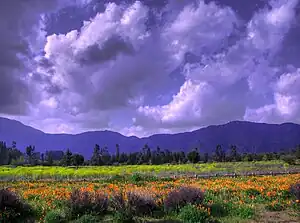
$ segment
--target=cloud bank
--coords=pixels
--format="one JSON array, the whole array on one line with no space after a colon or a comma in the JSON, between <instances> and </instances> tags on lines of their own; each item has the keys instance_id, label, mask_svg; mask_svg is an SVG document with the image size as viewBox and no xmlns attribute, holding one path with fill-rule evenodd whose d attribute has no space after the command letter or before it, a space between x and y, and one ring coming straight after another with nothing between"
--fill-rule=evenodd
<instances>
[{"instance_id":1,"label":"cloud bank","mask_svg":"<svg viewBox=\"0 0 300 223\"><path fill-rule=\"evenodd\" d=\"M191 130L212 124L218 124L234 120L246 120L271 123L290 122L300 123L300 69L297 64L279 62L281 58L285 58L284 47L290 44L287 40L297 27L297 12L298 0L288 0L270 1L252 13L252 17L247 21L232 6L213 1L207 3L201 0L177 4L171 1L159 6L149 5L142 1L128 3L120 2L110 2L104 5L103 10L95 11L88 21L82 21L80 27L61 33L49 33L48 26L52 17L58 18L67 9L77 9L84 10L93 5L95 1L53 1L47 5L40 1L30 0L32 4L28 5L16 0L10 4L0 4L0 30L5 34L0 37L1 54L0 61L0 113L4 116L11 117L48 132L66 132L75 133L88 130L110 129L124 134L141 136L162 132L168 133Z\"/></svg>"}]
</instances>

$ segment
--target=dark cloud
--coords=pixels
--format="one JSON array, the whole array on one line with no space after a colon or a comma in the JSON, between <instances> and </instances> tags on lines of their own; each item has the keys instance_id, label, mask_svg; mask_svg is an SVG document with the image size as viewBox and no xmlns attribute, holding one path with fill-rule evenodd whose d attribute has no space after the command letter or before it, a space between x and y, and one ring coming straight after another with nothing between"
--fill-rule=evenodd
<instances>
[{"instance_id":1,"label":"dark cloud","mask_svg":"<svg viewBox=\"0 0 300 223\"><path fill-rule=\"evenodd\" d=\"M30 88L25 82L28 65L27 63L31 58L30 45L30 41L32 33L32 27L39 24L39 19L40 13L50 5L42 5L36 0L22 1L24 0L13 0L9 1L0 1L0 48L1 52L0 61L0 113L18 114L22 114L26 112L26 102L31 101Z\"/></svg>"},{"instance_id":2,"label":"dark cloud","mask_svg":"<svg viewBox=\"0 0 300 223\"><path fill-rule=\"evenodd\" d=\"M98 63L102 63L107 61L116 59L116 57L120 54L125 54L130 55L134 53L134 49L132 45L128 42L125 41L122 37L115 35L114 35L106 41L101 45L97 44L97 43L90 46L85 49L84 52L81 52L77 59L78 59L79 63L82 64L86 65L90 65Z\"/></svg>"}]
</instances>

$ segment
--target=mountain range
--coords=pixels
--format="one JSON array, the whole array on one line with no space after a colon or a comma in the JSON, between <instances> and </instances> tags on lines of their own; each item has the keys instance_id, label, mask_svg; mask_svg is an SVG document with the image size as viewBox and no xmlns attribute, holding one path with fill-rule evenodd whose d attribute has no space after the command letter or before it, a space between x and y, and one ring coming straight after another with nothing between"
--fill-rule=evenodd
<instances>
[{"instance_id":1,"label":"mountain range","mask_svg":"<svg viewBox=\"0 0 300 223\"><path fill-rule=\"evenodd\" d=\"M226 149L233 144L237 146L239 152L278 152L284 149L290 149L300 144L300 125L291 123L275 124L256 123L243 121L233 121L226 124L218 125L213 125L190 132L186 132L175 134L158 134L147 137L140 138L133 136L128 137L116 132L108 131L100 131L86 132L78 134L48 134L14 120L0 117L0 141L5 141L9 146L13 141L17 141L17 147L23 152L28 145L34 145L37 152L44 152L47 150L65 150L69 148L73 153L79 153L83 155L87 158L91 156L95 144L99 144L102 147L107 146L110 152L114 152L117 144L120 146L120 152L131 152L140 151L143 146L147 143L153 149L158 146L162 149L168 149L171 151L188 151L197 147L203 153L207 152L212 153L218 143Z\"/></svg>"}]
</instances>

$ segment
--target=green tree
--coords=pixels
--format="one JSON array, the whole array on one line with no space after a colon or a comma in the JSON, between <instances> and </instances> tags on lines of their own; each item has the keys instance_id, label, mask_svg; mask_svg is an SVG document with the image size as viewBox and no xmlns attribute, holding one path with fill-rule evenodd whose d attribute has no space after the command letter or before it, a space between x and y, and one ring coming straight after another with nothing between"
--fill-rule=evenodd
<instances>
[{"instance_id":1,"label":"green tree","mask_svg":"<svg viewBox=\"0 0 300 223\"><path fill-rule=\"evenodd\" d=\"M28 163L28 164L32 164L33 163L33 159L35 148L36 147L29 145L31 146L27 146L26 149L26 155Z\"/></svg>"},{"instance_id":2,"label":"green tree","mask_svg":"<svg viewBox=\"0 0 300 223\"><path fill-rule=\"evenodd\" d=\"M204 155L203 162L206 163L209 161L209 154L208 153L204 153Z\"/></svg>"},{"instance_id":3,"label":"green tree","mask_svg":"<svg viewBox=\"0 0 300 223\"><path fill-rule=\"evenodd\" d=\"M184 151L181 151L179 154L179 162L182 164L186 163L187 161L186 155Z\"/></svg>"},{"instance_id":4,"label":"green tree","mask_svg":"<svg viewBox=\"0 0 300 223\"><path fill-rule=\"evenodd\" d=\"M101 149L100 152L100 157L101 159L100 158L101 161L100 165L109 165L111 161L111 157L107 147L105 147Z\"/></svg>"},{"instance_id":5,"label":"green tree","mask_svg":"<svg viewBox=\"0 0 300 223\"><path fill-rule=\"evenodd\" d=\"M195 148L195 149L187 154L187 159L188 157L189 162L194 163L196 163L200 161L200 155L197 148Z\"/></svg>"},{"instance_id":6,"label":"green tree","mask_svg":"<svg viewBox=\"0 0 300 223\"><path fill-rule=\"evenodd\" d=\"M100 165L101 161L100 152L100 147L97 143L94 148L93 155L92 153L91 162L90 160L91 165L95 166Z\"/></svg>"},{"instance_id":7,"label":"green tree","mask_svg":"<svg viewBox=\"0 0 300 223\"><path fill-rule=\"evenodd\" d=\"M226 154L222 147L220 146L222 145L217 145L214 156L215 160L215 161L220 162L224 162L226 158Z\"/></svg>"},{"instance_id":8,"label":"green tree","mask_svg":"<svg viewBox=\"0 0 300 223\"><path fill-rule=\"evenodd\" d=\"M7 165L9 161L9 156L8 149L5 142L0 142L0 165Z\"/></svg>"},{"instance_id":9,"label":"green tree","mask_svg":"<svg viewBox=\"0 0 300 223\"><path fill-rule=\"evenodd\" d=\"M229 161L234 162L236 162L240 160L240 156L237 150L237 147L235 145L231 145L229 157L228 156Z\"/></svg>"},{"instance_id":10,"label":"green tree","mask_svg":"<svg viewBox=\"0 0 300 223\"><path fill-rule=\"evenodd\" d=\"M46 160L47 165L51 165L49 166L53 165L53 155L51 151L46 151L45 158L45 162Z\"/></svg>"},{"instance_id":11,"label":"green tree","mask_svg":"<svg viewBox=\"0 0 300 223\"><path fill-rule=\"evenodd\" d=\"M76 166L80 166L83 165L84 161L84 157L82 155L78 154L73 154L75 155L72 155L71 161L72 165Z\"/></svg>"},{"instance_id":12,"label":"green tree","mask_svg":"<svg viewBox=\"0 0 300 223\"><path fill-rule=\"evenodd\" d=\"M116 162L119 162L120 156L120 148L119 144L116 144L116 154L115 158Z\"/></svg>"},{"instance_id":13,"label":"green tree","mask_svg":"<svg viewBox=\"0 0 300 223\"><path fill-rule=\"evenodd\" d=\"M119 163L127 163L128 161L128 155L126 153L122 152L120 155Z\"/></svg>"},{"instance_id":14,"label":"green tree","mask_svg":"<svg viewBox=\"0 0 300 223\"><path fill-rule=\"evenodd\" d=\"M68 150L67 148L67 150L63 157L62 161L62 165L67 166L71 166L72 164L72 153L69 148Z\"/></svg>"},{"instance_id":15,"label":"green tree","mask_svg":"<svg viewBox=\"0 0 300 223\"><path fill-rule=\"evenodd\" d=\"M295 150L295 155L297 159L300 159L300 145L297 145L297 146Z\"/></svg>"}]
</instances>

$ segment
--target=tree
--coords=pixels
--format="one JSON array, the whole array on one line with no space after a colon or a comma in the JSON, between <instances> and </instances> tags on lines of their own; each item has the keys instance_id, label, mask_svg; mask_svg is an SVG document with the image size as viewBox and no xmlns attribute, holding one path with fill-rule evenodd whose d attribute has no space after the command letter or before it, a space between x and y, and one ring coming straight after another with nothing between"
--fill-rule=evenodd
<instances>
[{"instance_id":1,"label":"tree","mask_svg":"<svg viewBox=\"0 0 300 223\"><path fill-rule=\"evenodd\" d=\"M184 151L181 151L179 155L179 162L183 164L187 162L186 156Z\"/></svg>"},{"instance_id":2,"label":"tree","mask_svg":"<svg viewBox=\"0 0 300 223\"><path fill-rule=\"evenodd\" d=\"M244 153L242 156L242 161L246 162L250 161L253 161L253 159L252 155L248 153Z\"/></svg>"},{"instance_id":3,"label":"tree","mask_svg":"<svg viewBox=\"0 0 300 223\"><path fill-rule=\"evenodd\" d=\"M144 164L148 164L150 162L151 156L151 150L149 146L147 145L149 144L145 144L143 148L142 149L142 156L139 158L141 158L140 162Z\"/></svg>"},{"instance_id":4,"label":"tree","mask_svg":"<svg viewBox=\"0 0 300 223\"><path fill-rule=\"evenodd\" d=\"M122 152L120 155L119 163L127 163L128 161L128 155L126 153Z\"/></svg>"},{"instance_id":5,"label":"tree","mask_svg":"<svg viewBox=\"0 0 300 223\"><path fill-rule=\"evenodd\" d=\"M71 166L72 162L72 153L68 148L67 150L63 157L62 161L62 165L67 166Z\"/></svg>"},{"instance_id":6,"label":"tree","mask_svg":"<svg viewBox=\"0 0 300 223\"><path fill-rule=\"evenodd\" d=\"M204 158L203 159L204 163L207 163L209 159L209 154L208 153L204 153Z\"/></svg>"},{"instance_id":7,"label":"tree","mask_svg":"<svg viewBox=\"0 0 300 223\"><path fill-rule=\"evenodd\" d=\"M41 162L44 163L45 159L44 153L42 153L41 156Z\"/></svg>"},{"instance_id":8,"label":"tree","mask_svg":"<svg viewBox=\"0 0 300 223\"><path fill-rule=\"evenodd\" d=\"M222 147L220 146L222 145L217 145L214 156L215 160L215 161L220 162L224 162L226 158L226 154Z\"/></svg>"},{"instance_id":9,"label":"tree","mask_svg":"<svg viewBox=\"0 0 300 223\"><path fill-rule=\"evenodd\" d=\"M120 149L119 144L116 144L116 157L115 158L116 162L119 162L120 156Z\"/></svg>"},{"instance_id":10,"label":"tree","mask_svg":"<svg viewBox=\"0 0 300 223\"><path fill-rule=\"evenodd\" d=\"M295 150L295 157L298 159L300 159L300 145L297 145L297 146Z\"/></svg>"},{"instance_id":11,"label":"tree","mask_svg":"<svg viewBox=\"0 0 300 223\"><path fill-rule=\"evenodd\" d=\"M45 158L46 163L51 166L52 164L53 166L53 155L51 151L46 151Z\"/></svg>"},{"instance_id":12,"label":"tree","mask_svg":"<svg viewBox=\"0 0 300 223\"><path fill-rule=\"evenodd\" d=\"M101 160L100 153L100 147L97 143L94 148L93 154L91 158L91 162L90 160L91 165L95 166L100 165Z\"/></svg>"},{"instance_id":13,"label":"tree","mask_svg":"<svg viewBox=\"0 0 300 223\"><path fill-rule=\"evenodd\" d=\"M239 155L237 151L237 147L235 145L231 145L229 157L229 161L235 161L233 162L239 161Z\"/></svg>"},{"instance_id":14,"label":"tree","mask_svg":"<svg viewBox=\"0 0 300 223\"><path fill-rule=\"evenodd\" d=\"M128 164L132 165L136 165L138 160L138 153L136 152L134 153L130 153L128 156L128 160L127 158Z\"/></svg>"},{"instance_id":15,"label":"tree","mask_svg":"<svg viewBox=\"0 0 300 223\"><path fill-rule=\"evenodd\" d=\"M111 160L111 157L107 147L105 147L101 149L100 152L100 159L101 157L100 162L101 160L100 165L109 165Z\"/></svg>"},{"instance_id":16,"label":"tree","mask_svg":"<svg viewBox=\"0 0 300 223\"><path fill-rule=\"evenodd\" d=\"M196 163L200 161L200 156L197 148L195 148L195 149L187 154L187 156L188 160L192 163Z\"/></svg>"},{"instance_id":17,"label":"tree","mask_svg":"<svg viewBox=\"0 0 300 223\"><path fill-rule=\"evenodd\" d=\"M73 156L72 154L71 163L71 164L75 166L79 166L83 165L84 161L84 157L82 155L78 154L74 154Z\"/></svg>"},{"instance_id":18,"label":"tree","mask_svg":"<svg viewBox=\"0 0 300 223\"><path fill-rule=\"evenodd\" d=\"M26 149L26 154L28 162L28 164L32 164L33 162L33 157L35 149L35 147L30 145L31 146L27 146Z\"/></svg>"},{"instance_id":19,"label":"tree","mask_svg":"<svg viewBox=\"0 0 300 223\"><path fill-rule=\"evenodd\" d=\"M6 146L5 142L0 142L0 165L7 165L9 161L9 157L8 148Z\"/></svg>"}]
</instances>

